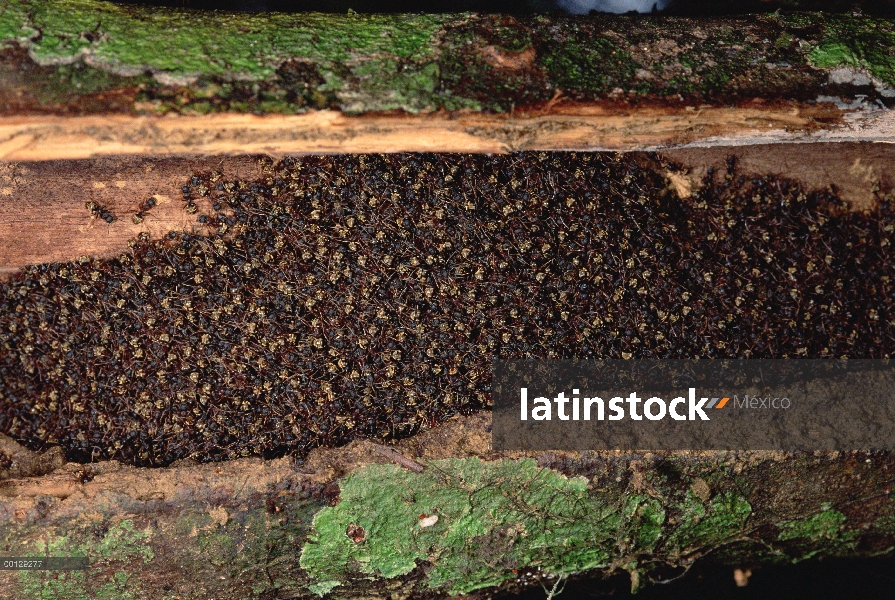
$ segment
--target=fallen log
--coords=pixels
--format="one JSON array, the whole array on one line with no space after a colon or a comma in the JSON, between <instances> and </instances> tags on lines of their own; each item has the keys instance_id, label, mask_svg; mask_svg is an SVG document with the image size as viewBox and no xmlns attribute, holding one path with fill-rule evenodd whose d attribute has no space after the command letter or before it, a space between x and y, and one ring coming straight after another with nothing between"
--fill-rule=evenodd
<instances>
[{"instance_id":1,"label":"fallen log","mask_svg":"<svg viewBox=\"0 0 895 600\"><path fill-rule=\"evenodd\" d=\"M895 545L895 462L889 453L670 452L496 453L490 449L489 413L454 420L387 449L364 440L339 449L315 450L306 461L245 459L206 465L184 463L163 469L140 469L112 463L68 464L44 476L0 481L0 543L4 556L88 556L89 571L0 571L0 589L7 598L61 597L219 598L380 597L438 597L448 594L488 595L556 582L581 573L597 582L614 573L627 572L633 589L678 576L700 563L742 569L834 557L871 557L890 552Z\"/></svg>"}]
</instances>

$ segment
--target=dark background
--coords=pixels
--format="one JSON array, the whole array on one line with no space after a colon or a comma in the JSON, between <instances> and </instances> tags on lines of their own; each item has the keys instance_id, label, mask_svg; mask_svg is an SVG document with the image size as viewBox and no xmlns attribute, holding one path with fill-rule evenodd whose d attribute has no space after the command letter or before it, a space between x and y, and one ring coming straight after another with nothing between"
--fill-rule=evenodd
<instances>
[{"instance_id":1,"label":"dark background","mask_svg":"<svg viewBox=\"0 0 895 600\"><path fill-rule=\"evenodd\" d=\"M694 566L686 576L666 584L649 585L635 594L630 594L630 578L623 573L605 580L571 579L560 594L555 595L557 600L597 600L614 599L637 600L825 600L890 600L895 597L895 557L858 560L831 559L825 560L808 560L794 565L758 568L753 570L747 586L740 588L735 585L732 568L714 565ZM547 594L537 585L522 593L497 596L494 600L544 600Z\"/></svg>"}]
</instances>

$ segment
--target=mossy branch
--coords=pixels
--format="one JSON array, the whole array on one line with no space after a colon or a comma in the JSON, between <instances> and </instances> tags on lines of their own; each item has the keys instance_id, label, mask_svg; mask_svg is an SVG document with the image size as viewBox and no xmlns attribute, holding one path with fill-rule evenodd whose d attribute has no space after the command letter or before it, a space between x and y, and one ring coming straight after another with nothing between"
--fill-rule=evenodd
<instances>
[{"instance_id":1,"label":"mossy branch","mask_svg":"<svg viewBox=\"0 0 895 600\"><path fill-rule=\"evenodd\" d=\"M726 103L755 99L814 101L818 96L857 93L890 104L895 94L895 22L883 18L801 13L712 18L641 16L496 16L472 14L435 15L233 14L117 5L96 0L21 0L0 5L0 45L6 48L0 68L0 96L9 110L149 113L233 111L288 114L329 107L353 113L399 110L414 113L438 110L509 111L569 100L579 102L660 99Z\"/></svg>"}]
</instances>

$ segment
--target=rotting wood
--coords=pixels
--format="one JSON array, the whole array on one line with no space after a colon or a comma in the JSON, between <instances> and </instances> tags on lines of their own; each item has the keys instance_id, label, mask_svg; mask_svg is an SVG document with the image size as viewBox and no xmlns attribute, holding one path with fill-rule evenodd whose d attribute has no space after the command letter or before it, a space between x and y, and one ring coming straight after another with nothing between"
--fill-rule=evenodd
<instances>
[{"instance_id":1,"label":"rotting wood","mask_svg":"<svg viewBox=\"0 0 895 600\"><path fill-rule=\"evenodd\" d=\"M390 465L371 442L359 441L340 449L316 449L306 461L246 459L203 465L185 463L162 469L141 469L110 463L63 466L44 476L0 481L0 539L6 554L33 555L48 542L53 554L86 553L93 565L87 578L51 572L16 573L0 570L0 588L5 597L31 599L50 589L89 597L103 586L134 597L235 598L312 597L330 590L330 597L388 597L394 592L422 597L441 596L452 590L488 594L498 586L510 590L576 574L574 557L541 571L554 560L549 545L520 561L506 533L528 522L518 503L538 485L556 487L551 514L542 515L548 524L571 510L581 528L600 515L579 514L562 504L562 498L582 506L592 501L607 506L637 504L616 525L615 538L578 546L572 556L609 552L585 573L596 581L611 573L628 571L635 586L647 585L660 568L684 570L701 561L745 569L808 558L877 556L895 547L895 464L890 453L675 452L495 453L490 449L489 414L461 417L394 445L402 455L436 465L434 472L418 473ZM506 512L497 513L482 535L469 537L451 553L437 553L440 542L459 522L449 495L462 489L476 498L469 511L495 493L508 494ZM389 577L380 570L409 559L401 553L385 558L395 540L382 538L420 530L419 520L440 517L426 532L435 546L427 567ZM439 493L430 497L427 481L438 477ZM351 562L350 555L359 552L373 562ZM404 489L404 498L390 498L391 488ZM577 541L556 540L558 548ZM462 547L475 553L464 559ZM490 473L504 473L492 482Z\"/></svg>"},{"instance_id":2,"label":"rotting wood","mask_svg":"<svg viewBox=\"0 0 895 600\"><path fill-rule=\"evenodd\" d=\"M331 111L317 111L302 115L232 115L144 117L122 116L58 117L30 116L0 118L0 160L31 161L125 155L157 156L190 154L223 155L262 153L276 156L288 154L424 151L497 153L530 150L646 150L697 144L739 144L795 141L814 142L847 141L895 141L895 120L888 111L848 112L827 104L803 107L793 103L780 106L710 107L686 106L678 108L593 105L558 107L545 114L434 113L412 116L399 114L351 116Z\"/></svg>"}]
</instances>

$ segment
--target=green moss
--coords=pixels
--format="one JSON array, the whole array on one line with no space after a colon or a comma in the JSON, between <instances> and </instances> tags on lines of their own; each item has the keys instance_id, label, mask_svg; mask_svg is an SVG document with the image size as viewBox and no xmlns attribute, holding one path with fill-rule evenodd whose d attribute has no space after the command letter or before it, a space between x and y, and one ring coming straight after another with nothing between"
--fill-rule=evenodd
<instances>
[{"instance_id":1,"label":"green moss","mask_svg":"<svg viewBox=\"0 0 895 600\"><path fill-rule=\"evenodd\" d=\"M496 585L514 577L513 572L528 568L540 568L543 572L561 575L617 564L637 564L636 556L653 553L662 540L667 523L662 502L650 496L590 492L585 478L568 478L558 472L538 467L534 460L484 462L477 459L451 459L431 462L423 473L415 473L390 465L369 465L354 472L342 483L340 503L319 512L314 519L314 529L302 552L301 565L319 585L370 575L391 578L407 574L423 562L427 562L427 586L457 594ZM745 499L734 495L719 495L707 507L690 497L687 502L700 505L700 517L686 512L673 534L678 542L702 545L726 538L742 528L751 511ZM420 517L439 516L434 526L421 528ZM356 534L359 526L363 531L362 542L345 534L350 529Z\"/></svg>"},{"instance_id":2,"label":"green moss","mask_svg":"<svg viewBox=\"0 0 895 600\"><path fill-rule=\"evenodd\" d=\"M816 46L808 56L814 66L825 68L831 68L843 65L858 66L859 60L847 43L836 42Z\"/></svg>"},{"instance_id":3,"label":"green moss","mask_svg":"<svg viewBox=\"0 0 895 600\"><path fill-rule=\"evenodd\" d=\"M373 59L358 65L353 71L354 84L346 86L344 80L333 80L326 87L321 87L321 91L334 91L341 101L344 111L352 113L357 113L372 110L390 110L401 109L413 112L435 108L440 104L433 94L437 85L439 74L439 67L437 63L428 63L418 68L406 68L406 64L393 59Z\"/></svg>"},{"instance_id":4,"label":"green moss","mask_svg":"<svg viewBox=\"0 0 895 600\"><path fill-rule=\"evenodd\" d=\"M164 10L152 7L127 7L94 0L22 0L21 7L6 19L0 32L6 40L17 37L16 32L32 30L41 32L28 41L34 57L43 62L67 62L88 51L92 63L129 71L149 70L174 76L220 75L238 79L243 78L262 79L270 77L285 59L296 56L327 62L348 62L358 55L369 56L383 54L406 60L419 60L429 56L432 36L449 17L433 15L371 15L279 14L255 15L214 12L200 14L189 11Z\"/></svg>"},{"instance_id":5,"label":"green moss","mask_svg":"<svg viewBox=\"0 0 895 600\"><path fill-rule=\"evenodd\" d=\"M544 67L551 79L563 88L596 95L606 94L617 88L626 89L630 87L638 66L628 52L607 38L587 38L581 35L581 39L574 37L565 43L553 45L547 48L543 60Z\"/></svg>"},{"instance_id":6,"label":"green moss","mask_svg":"<svg viewBox=\"0 0 895 600\"><path fill-rule=\"evenodd\" d=\"M445 23L457 20L457 16L433 15L406 15L252 14L202 13L146 7L123 6L95 0L23 0L14 8L0 9L0 45L16 41L26 46L41 65L65 65L88 57L91 66L120 75L133 76L150 73L163 83L188 83L200 78L217 78L227 81L272 81L285 61L296 58L316 66L326 77L325 85L314 81L308 95L316 91L338 90L342 103L359 110L422 109L438 104L432 96L439 75L433 38ZM287 100L272 101L266 98L258 109L273 112L296 112ZM210 110L211 104L190 107L199 112Z\"/></svg>"},{"instance_id":7,"label":"green moss","mask_svg":"<svg viewBox=\"0 0 895 600\"><path fill-rule=\"evenodd\" d=\"M780 531L778 539L782 541L798 538L806 538L813 541L824 539L833 539L838 537L840 528L847 520L842 513L836 510L826 510L801 520L787 521L778 524Z\"/></svg>"},{"instance_id":8,"label":"green moss","mask_svg":"<svg viewBox=\"0 0 895 600\"><path fill-rule=\"evenodd\" d=\"M19 2L11 2L7 1L0 5L0 48L12 41L25 40L34 36L37 32L28 26L28 13L24 4Z\"/></svg>"},{"instance_id":9,"label":"green moss","mask_svg":"<svg viewBox=\"0 0 895 600\"><path fill-rule=\"evenodd\" d=\"M112 580L99 587L94 593L93 600L139 600L142 596L129 584L131 580L131 576L121 570L113 574Z\"/></svg>"},{"instance_id":10,"label":"green moss","mask_svg":"<svg viewBox=\"0 0 895 600\"><path fill-rule=\"evenodd\" d=\"M553 471L538 468L533 460L493 462L451 459L432 463L425 473L416 474L393 466L368 466L350 475L343 484L340 504L320 512L314 519L314 535L304 548L300 564L318 581L335 581L352 573L373 574L388 578L410 573L420 560L432 562L427 584L459 593L496 585L513 576L511 570L536 565L553 572L569 572L606 565L621 519L620 510L589 501L585 478L569 479ZM367 538L358 545L345 534L351 523L364 529ZM419 525L421 515L440 517L432 527L423 528ZM637 513L637 500L632 500L627 512ZM647 517L652 528L655 515Z\"/></svg>"},{"instance_id":11,"label":"green moss","mask_svg":"<svg viewBox=\"0 0 895 600\"><path fill-rule=\"evenodd\" d=\"M500 25L496 26L490 40L497 47L510 53L520 53L532 47L533 41L530 31L520 26L515 21L508 25Z\"/></svg>"},{"instance_id":12,"label":"green moss","mask_svg":"<svg viewBox=\"0 0 895 600\"><path fill-rule=\"evenodd\" d=\"M432 462L423 473L413 473L394 466L367 466L355 472L342 483L341 502L316 514L312 533L302 552L301 564L314 581L330 583L369 575L391 578L407 574L422 563L427 564L427 586L457 594L501 584L523 568L540 568L543 572L562 575L614 565L629 570L638 586L646 581L646 573L638 562L640 556L665 553L675 555L727 541L744 531L752 509L745 497L724 492L704 503L689 490L680 504L669 510L655 497L637 494L624 495L616 491L592 492L583 478L568 478L552 470L539 468L534 460L485 462L475 459ZM435 514L440 518L435 525L421 529L418 519ZM360 526L364 539L358 543L345 533Z\"/></svg>"},{"instance_id":13,"label":"green moss","mask_svg":"<svg viewBox=\"0 0 895 600\"><path fill-rule=\"evenodd\" d=\"M775 47L783 49L788 48L795 42L795 38L790 34L785 32L780 34L780 35L774 43Z\"/></svg>"},{"instance_id":14,"label":"green moss","mask_svg":"<svg viewBox=\"0 0 895 600\"><path fill-rule=\"evenodd\" d=\"M155 555L147 542L148 533L135 530L132 520L124 520L108 530L99 543L95 545L95 551L102 559L115 561L133 558L140 558L145 562L150 562ZM86 556L90 556L89 550L85 549Z\"/></svg>"},{"instance_id":15,"label":"green moss","mask_svg":"<svg viewBox=\"0 0 895 600\"><path fill-rule=\"evenodd\" d=\"M87 579L83 572L72 571L55 573L49 576L41 573L27 572L19 574L22 596L29 600L88 600Z\"/></svg>"}]
</instances>

